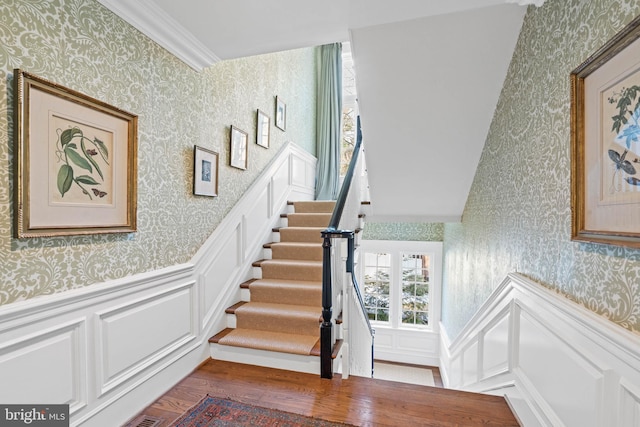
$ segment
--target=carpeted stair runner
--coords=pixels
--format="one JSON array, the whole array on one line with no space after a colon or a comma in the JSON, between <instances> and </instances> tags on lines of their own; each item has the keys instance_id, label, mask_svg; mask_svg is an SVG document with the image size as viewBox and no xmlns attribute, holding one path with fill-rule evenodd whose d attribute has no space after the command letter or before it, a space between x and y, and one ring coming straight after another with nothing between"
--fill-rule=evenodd
<instances>
[{"instance_id":1,"label":"carpeted stair runner","mask_svg":"<svg viewBox=\"0 0 640 427\"><path fill-rule=\"evenodd\" d=\"M265 249L270 251L271 257L254 263L254 267L260 268L256 278L241 284L241 288L248 289L250 297L248 302L239 303L227 309L227 313L235 315L235 328L228 328L213 337L209 341L216 344L304 355L316 354L319 337L319 327L322 308L322 243L321 232L328 226L335 203L324 201L318 202L293 202L294 213L286 214L287 226L273 230L279 234L279 241L265 245Z\"/></svg>"}]
</instances>

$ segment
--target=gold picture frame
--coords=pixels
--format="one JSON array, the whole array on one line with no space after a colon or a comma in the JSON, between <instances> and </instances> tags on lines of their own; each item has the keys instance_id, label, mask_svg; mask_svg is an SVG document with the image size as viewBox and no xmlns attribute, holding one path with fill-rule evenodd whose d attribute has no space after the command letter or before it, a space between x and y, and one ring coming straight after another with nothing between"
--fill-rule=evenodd
<instances>
[{"instance_id":1,"label":"gold picture frame","mask_svg":"<svg viewBox=\"0 0 640 427\"><path fill-rule=\"evenodd\" d=\"M137 116L73 90L16 68L14 75L15 121L14 125L15 153L15 235L19 238L115 233L130 233L136 231L137 187Z\"/></svg>"},{"instance_id":2,"label":"gold picture frame","mask_svg":"<svg viewBox=\"0 0 640 427\"><path fill-rule=\"evenodd\" d=\"M635 247L640 247L640 18L639 16L571 73L571 180L572 240Z\"/></svg>"}]
</instances>

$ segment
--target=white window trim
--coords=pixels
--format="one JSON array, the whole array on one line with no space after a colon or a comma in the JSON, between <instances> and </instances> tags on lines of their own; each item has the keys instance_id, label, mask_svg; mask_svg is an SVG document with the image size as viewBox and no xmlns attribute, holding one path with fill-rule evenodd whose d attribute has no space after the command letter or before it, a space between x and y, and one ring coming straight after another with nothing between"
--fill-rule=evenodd
<instances>
[{"instance_id":1,"label":"white window trim","mask_svg":"<svg viewBox=\"0 0 640 427\"><path fill-rule=\"evenodd\" d=\"M367 252L382 253L387 253L391 255L390 313L390 322L382 322L372 321L372 325L377 329L386 328L390 329L409 330L419 332L438 332L441 315L442 262L442 242L406 241L371 240L362 240L360 249L363 254ZM409 253L428 254L431 258L429 285L429 326L424 326L402 324L401 319L402 278L401 257L402 253ZM359 283L364 287L364 262L359 270Z\"/></svg>"}]
</instances>

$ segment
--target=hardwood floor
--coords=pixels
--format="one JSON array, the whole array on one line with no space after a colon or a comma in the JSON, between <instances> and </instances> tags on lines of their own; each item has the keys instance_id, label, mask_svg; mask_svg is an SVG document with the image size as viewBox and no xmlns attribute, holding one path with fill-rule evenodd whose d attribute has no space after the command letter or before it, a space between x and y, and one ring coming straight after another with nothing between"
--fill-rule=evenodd
<instances>
[{"instance_id":1,"label":"hardwood floor","mask_svg":"<svg viewBox=\"0 0 640 427\"><path fill-rule=\"evenodd\" d=\"M149 416L165 418L160 427L173 426L172 421L188 410L207 394L264 407L273 408L327 420L348 423L357 426L428 426L441 427L490 425L495 427L518 426L517 422L504 399L500 397L475 394L439 388L413 385L352 376L344 380L337 374L332 380L322 379L319 376L213 360L209 360L141 413Z\"/></svg>"}]
</instances>

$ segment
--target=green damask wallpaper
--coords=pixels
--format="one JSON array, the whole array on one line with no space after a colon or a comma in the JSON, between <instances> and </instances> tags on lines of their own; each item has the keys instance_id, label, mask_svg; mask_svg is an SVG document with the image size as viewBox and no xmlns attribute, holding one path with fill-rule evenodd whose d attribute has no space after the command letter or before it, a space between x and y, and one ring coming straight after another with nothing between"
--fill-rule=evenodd
<instances>
[{"instance_id":1,"label":"green damask wallpaper","mask_svg":"<svg viewBox=\"0 0 640 427\"><path fill-rule=\"evenodd\" d=\"M580 303L627 329L640 333L640 251L612 246L577 243L571 242L570 181L570 72L586 59L640 13L640 3L636 0L547 0L541 8L529 7L463 215L463 223L445 225L445 255L443 301L443 321L451 340L457 335L474 313L508 273L516 271Z\"/></svg>"},{"instance_id":2,"label":"green damask wallpaper","mask_svg":"<svg viewBox=\"0 0 640 427\"><path fill-rule=\"evenodd\" d=\"M108 280L165 267L189 260L260 172L286 141L293 141L315 155L315 54L311 48L218 63L202 73L197 73L94 0L3 0L0 4L0 305L81 287ZM139 115L138 190L138 232L133 234L54 238L13 239L13 116L12 71L20 68ZM220 155L219 198L193 197L192 192L193 144L218 151ZM258 107L273 116L275 95L281 96L287 103L287 129L285 133L272 126L271 147L267 150L255 144L255 112ZM249 133L248 171L228 167L228 131L232 123Z\"/></svg>"},{"instance_id":3,"label":"green damask wallpaper","mask_svg":"<svg viewBox=\"0 0 640 427\"><path fill-rule=\"evenodd\" d=\"M442 242L444 235L444 223L369 223L365 222L363 233L363 239L370 240L387 240L410 241L433 241Z\"/></svg>"}]
</instances>

